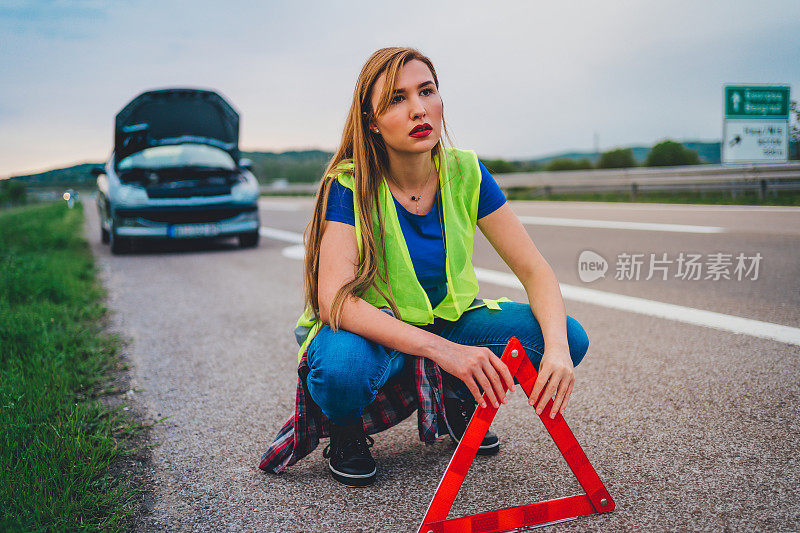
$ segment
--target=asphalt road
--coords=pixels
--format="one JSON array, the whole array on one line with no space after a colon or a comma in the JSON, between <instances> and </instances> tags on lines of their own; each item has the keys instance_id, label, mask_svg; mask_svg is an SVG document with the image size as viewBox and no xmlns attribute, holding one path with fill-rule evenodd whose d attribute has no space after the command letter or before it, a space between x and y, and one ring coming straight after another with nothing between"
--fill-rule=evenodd
<instances>
[{"instance_id":1,"label":"asphalt road","mask_svg":"<svg viewBox=\"0 0 800 533\"><path fill-rule=\"evenodd\" d=\"M591 341L586 358L576 369L576 384L565 418L616 503L615 511L550 526L551 531L707 530L712 531L797 531L800 527L800 328L800 208L752 208L634 204L518 202L513 210L531 222L526 228L562 283L567 313L582 323ZM142 530L315 531L412 531L417 528L455 447L445 438L426 448L417 438L415 416L375 437L377 483L365 489L345 488L329 478L321 447L278 477L256 468L261 454L294 409L297 346L291 332L302 305L301 264L289 248L310 217L310 199L263 199L262 226L287 231L283 234L266 229L259 248L239 250L234 240L149 245L130 255L114 256L99 241L99 227L92 200L86 200L87 231L114 314L112 327L132 339L127 357L133 364L133 395L153 418L170 417L154 431L153 477L156 482ZM449 517L453 517L581 493L580 487L519 389L500 410L492 426L503 442L499 456L476 458ZM708 262L711 254L761 256L757 277L724 279L679 279L677 264L670 264L666 281L660 274L647 278L650 253L673 260L682 252L699 254ZM578 256L589 249L609 262L605 278L586 283L578 275ZM481 281L481 295L526 301L525 293L490 272ZM475 265L488 271L509 272L482 236L476 238ZM640 278L616 279L619 254L644 254ZM666 224L641 228L597 227L610 222ZM674 225L708 226L722 230L681 229ZM614 295L631 296L620 308ZM672 304L667 318L658 302Z\"/></svg>"}]
</instances>

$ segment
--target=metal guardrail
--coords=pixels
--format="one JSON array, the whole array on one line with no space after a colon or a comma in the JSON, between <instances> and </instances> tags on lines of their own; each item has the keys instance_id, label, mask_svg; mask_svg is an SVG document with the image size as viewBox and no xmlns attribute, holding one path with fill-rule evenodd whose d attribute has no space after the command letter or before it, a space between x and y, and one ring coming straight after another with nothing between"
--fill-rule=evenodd
<instances>
[{"instance_id":1,"label":"metal guardrail","mask_svg":"<svg viewBox=\"0 0 800 533\"><path fill-rule=\"evenodd\" d=\"M319 187L319 182L315 182L311 183L282 184L277 186L273 185L260 185L260 193L263 195L280 195L284 194L288 195L307 194L314 195Z\"/></svg>"},{"instance_id":2,"label":"metal guardrail","mask_svg":"<svg viewBox=\"0 0 800 533\"><path fill-rule=\"evenodd\" d=\"M761 198L768 193L784 190L800 191L800 162L773 164L700 165L677 167L660 167L566 171L548 171L521 173L500 173L493 175L503 191L515 189L539 191L546 195L561 192L625 192L634 195L649 191L732 191L756 190ZM260 186L262 194L276 195L283 194L314 194L318 187L318 182Z\"/></svg>"},{"instance_id":3,"label":"metal guardrail","mask_svg":"<svg viewBox=\"0 0 800 533\"><path fill-rule=\"evenodd\" d=\"M556 172L552 171L498 174L494 175L502 190L519 189L539 191L547 195L559 192L628 192L634 196L640 192L655 191L729 191L734 193L738 191L755 190L761 199L769 192L775 193L780 190L800 190L800 162L774 164L702 165L676 167L661 167L567 171Z\"/></svg>"}]
</instances>

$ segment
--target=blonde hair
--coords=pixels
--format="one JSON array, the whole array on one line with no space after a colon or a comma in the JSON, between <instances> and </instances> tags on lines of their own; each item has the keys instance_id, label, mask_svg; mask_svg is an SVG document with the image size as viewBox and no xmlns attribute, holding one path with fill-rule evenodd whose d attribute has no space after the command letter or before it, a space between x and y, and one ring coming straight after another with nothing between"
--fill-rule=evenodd
<instances>
[{"instance_id":1,"label":"blonde hair","mask_svg":"<svg viewBox=\"0 0 800 533\"><path fill-rule=\"evenodd\" d=\"M342 173L351 173L353 177L353 194L357 208L362 242L356 276L338 290L331 304L329 318L331 328L338 329L342 308L346 298L359 296L371 287L375 288L389 304L395 316L401 318L393 296L386 263L385 232L377 195L383 176L388 174L388 156L381 136L369 134L369 119L383 114L390 105L400 68L408 62L415 59L423 62L430 69L435 85L440 86L431 60L416 49L404 47L390 47L380 49L373 53L363 66L357 80L350 109L348 113L339 147L327 166L316 195L314 213L304 233L305 249L304 279L305 283L305 304L313 310L315 319L319 319L318 287L319 255L328 197L332 182ZM385 73L386 78L376 109L372 109L372 92L377 79ZM381 249L379 251L373 230L373 208L377 210ZM430 153L439 155L439 161L444 161L441 137ZM389 294L384 294L375 284L376 275L387 285ZM352 160L353 170L340 166L345 160ZM382 258L383 269L380 273L378 257ZM447 139L447 131L442 118L443 132Z\"/></svg>"}]
</instances>

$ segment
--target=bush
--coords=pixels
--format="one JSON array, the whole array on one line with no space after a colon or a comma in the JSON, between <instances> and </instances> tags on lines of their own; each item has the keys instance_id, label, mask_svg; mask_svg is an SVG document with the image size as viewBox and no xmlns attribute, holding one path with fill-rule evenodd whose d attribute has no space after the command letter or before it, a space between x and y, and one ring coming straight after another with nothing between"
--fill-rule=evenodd
<instances>
[{"instance_id":1,"label":"bush","mask_svg":"<svg viewBox=\"0 0 800 533\"><path fill-rule=\"evenodd\" d=\"M583 158L579 160L568 158L558 158L550 161L545 168L549 171L559 171L582 170L594 168L590 160L586 158Z\"/></svg>"},{"instance_id":2,"label":"bush","mask_svg":"<svg viewBox=\"0 0 800 533\"><path fill-rule=\"evenodd\" d=\"M628 148L626 149L617 149L608 151L603 153L598 164L598 168L604 168L608 169L619 168L626 168L635 167L636 163L632 149Z\"/></svg>"},{"instance_id":3,"label":"bush","mask_svg":"<svg viewBox=\"0 0 800 533\"><path fill-rule=\"evenodd\" d=\"M686 148L680 143L670 140L666 140L655 145L648 154L645 162L645 166L669 166L692 165L700 164L700 159L697 151Z\"/></svg>"},{"instance_id":4,"label":"bush","mask_svg":"<svg viewBox=\"0 0 800 533\"><path fill-rule=\"evenodd\" d=\"M11 179L7 179L0 182L0 205L4 205L8 204L13 205L20 205L26 203L26 188L25 184L19 181Z\"/></svg>"},{"instance_id":5,"label":"bush","mask_svg":"<svg viewBox=\"0 0 800 533\"><path fill-rule=\"evenodd\" d=\"M488 159L486 160L480 160L491 174L502 173L508 173L520 171L514 163L501 159Z\"/></svg>"}]
</instances>

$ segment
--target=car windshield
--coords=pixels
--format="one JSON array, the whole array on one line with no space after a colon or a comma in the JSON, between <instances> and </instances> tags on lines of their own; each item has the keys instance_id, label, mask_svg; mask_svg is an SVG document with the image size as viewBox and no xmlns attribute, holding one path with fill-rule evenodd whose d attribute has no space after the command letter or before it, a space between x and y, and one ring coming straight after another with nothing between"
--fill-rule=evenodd
<instances>
[{"instance_id":1,"label":"car windshield","mask_svg":"<svg viewBox=\"0 0 800 533\"><path fill-rule=\"evenodd\" d=\"M138 168L149 169L180 167L199 167L230 170L236 170L236 165L232 157L224 150L208 145L202 144L185 143L181 144L151 147L131 155L120 161L117 167L121 170L125 170Z\"/></svg>"}]
</instances>

